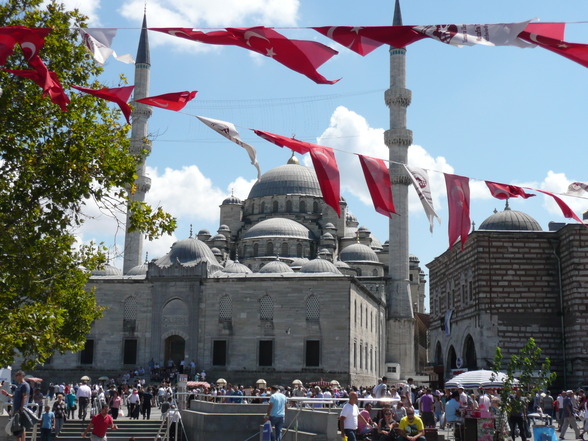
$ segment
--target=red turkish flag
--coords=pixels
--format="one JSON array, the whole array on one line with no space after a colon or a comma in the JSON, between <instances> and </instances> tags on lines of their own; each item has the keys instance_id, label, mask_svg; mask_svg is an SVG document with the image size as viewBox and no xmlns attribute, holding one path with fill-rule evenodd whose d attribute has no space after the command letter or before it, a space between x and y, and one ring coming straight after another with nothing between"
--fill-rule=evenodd
<instances>
[{"instance_id":1,"label":"red turkish flag","mask_svg":"<svg viewBox=\"0 0 588 441\"><path fill-rule=\"evenodd\" d=\"M519 38L530 43L551 51L578 63L585 67L588 67L588 44L570 43L563 40L563 36L565 27L565 23L552 23L546 24L534 23L527 26L524 31L519 34Z\"/></svg>"},{"instance_id":2,"label":"red turkish flag","mask_svg":"<svg viewBox=\"0 0 588 441\"><path fill-rule=\"evenodd\" d=\"M448 200L449 216L449 225L448 229L449 235L449 245L450 249L460 238L462 252L468 236L470 228L470 201L469 178L461 176L444 173L445 177Z\"/></svg>"},{"instance_id":3,"label":"red turkish flag","mask_svg":"<svg viewBox=\"0 0 588 441\"><path fill-rule=\"evenodd\" d=\"M535 189L537 191L548 195L552 197L555 201L561 210L564 217L569 218L573 218L578 222L586 226L584 223L574 212L564 201L554 194L547 191Z\"/></svg>"},{"instance_id":4,"label":"red turkish flag","mask_svg":"<svg viewBox=\"0 0 588 441\"><path fill-rule=\"evenodd\" d=\"M9 57L13 52L15 44L18 43L21 47L23 54L28 61L34 56L38 54L39 50L44 46L44 37L51 32L51 28L30 28L22 26L9 26L7 27L0 27L0 65L4 65Z\"/></svg>"},{"instance_id":5,"label":"red turkish flag","mask_svg":"<svg viewBox=\"0 0 588 441\"><path fill-rule=\"evenodd\" d=\"M131 107L127 103L134 88L134 86L126 86L118 88L111 88L93 89L72 85L71 87L83 92L118 104L126 119L128 124L130 124Z\"/></svg>"},{"instance_id":6,"label":"red turkish flag","mask_svg":"<svg viewBox=\"0 0 588 441\"><path fill-rule=\"evenodd\" d=\"M150 28L150 29L183 38L204 43L226 45L235 45L274 59L289 68L308 77L319 84L333 84L339 80L328 80L317 72L318 68L338 52L318 42L302 40L291 40L271 28L259 26L248 28L228 28L224 31L214 31L207 33L185 28Z\"/></svg>"},{"instance_id":7,"label":"red turkish flag","mask_svg":"<svg viewBox=\"0 0 588 441\"><path fill-rule=\"evenodd\" d=\"M507 184L503 184L490 181L485 181L485 182L491 193L493 197L498 199L503 200L510 198L521 197L525 199L536 196L533 194L529 194L524 191L522 187Z\"/></svg>"},{"instance_id":8,"label":"red turkish flag","mask_svg":"<svg viewBox=\"0 0 588 441\"><path fill-rule=\"evenodd\" d=\"M182 91L184 92L169 93L140 99L135 101L137 102L174 111L178 111L184 108L186 104L196 96L197 91Z\"/></svg>"},{"instance_id":9,"label":"red turkish flag","mask_svg":"<svg viewBox=\"0 0 588 441\"><path fill-rule=\"evenodd\" d=\"M55 72L50 71L46 71L46 73L42 73L36 70L22 70L2 69L5 71L21 77L27 78L32 80L44 90L42 96L50 95L49 96L52 102L59 105L62 111L67 111L67 105L70 101L62 86L61 85Z\"/></svg>"},{"instance_id":10,"label":"red turkish flag","mask_svg":"<svg viewBox=\"0 0 588 441\"><path fill-rule=\"evenodd\" d=\"M362 155L358 155L367 185L376 211L381 214L390 217L392 213L396 213L393 201L392 189L388 167L382 159Z\"/></svg>"},{"instance_id":11,"label":"red turkish flag","mask_svg":"<svg viewBox=\"0 0 588 441\"><path fill-rule=\"evenodd\" d=\"M399 48L403 48L410 44L425 38L427 38L427 36L418 32L411 26L378 26L368 27L334 26L327 26L323 27L313 27L313 29L353 51L363 56L368 54L383 44L387 44L393 47Z\"/></svg>"},{"instance_id":12,"label":"red turkish flag","mask_svg":"<svg viewBox=\"0 0 588 441\"><path fill-rule=\"evenodd\" d=\"M335 210L340 217L340 207L339 203L340 197L340 181L339 172L333 149L332 148L309 143L263 131L253 130L256 134L264 139L281 147L287 147L300 154L310 153L314 168L317 174L324 201Z\"/></svg>"}]
</instances>

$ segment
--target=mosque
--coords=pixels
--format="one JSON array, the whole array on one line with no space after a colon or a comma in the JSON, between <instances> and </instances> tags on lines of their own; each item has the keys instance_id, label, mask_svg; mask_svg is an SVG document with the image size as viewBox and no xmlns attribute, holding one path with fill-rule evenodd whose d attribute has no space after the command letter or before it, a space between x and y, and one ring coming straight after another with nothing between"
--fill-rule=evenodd
<instances>
[{"instance_id":1,"label":"mosque","mask_svg":"<svg viewBox=\"0 0 588 441\"><path fill-rule=\"evenodd\" d=\"M73 354L55 355L44 369L54 371L78 370L99 375L147 365L152 359L162 364L194 361L213 378L223 377L235 382L254 384L258 378L285 384L295 378L305 381L336 380L341 384L372 385L382 374L397 380L423 375L427 357L428 316L424 313L425 278L417 257L408 254L408 178L401 165L391 167L395 206L399 215L390 221L390 241L381 242L351 214L344 199L340 199L341 217L324 202L315 170L301 165L293 155L287 163L263 174L243 201L232 195L220 203L220 225L215 235L204 229L176 242L166 255L144 264L141 233L126 232L123 271L110 266L92 274L88 288L95 288L98 303L106 308L103 318L94 323L83 351ZM405 49L391 49L391 85L385 96L390 112L390 128L384 136L392 161L405 162L413 134L406 128L406 109L410 103L410 91L405 88ZM135 100L149 96L150 57L146 22L144 18L135 67ZM151 150L147 127L151 107L134 102L131 147L132 151ZM130 197L143 201L151 185L143 162L137 165L136 192ZM399 2L395 1L394 24L402 24Z\"/></svg>"}]
</instances>

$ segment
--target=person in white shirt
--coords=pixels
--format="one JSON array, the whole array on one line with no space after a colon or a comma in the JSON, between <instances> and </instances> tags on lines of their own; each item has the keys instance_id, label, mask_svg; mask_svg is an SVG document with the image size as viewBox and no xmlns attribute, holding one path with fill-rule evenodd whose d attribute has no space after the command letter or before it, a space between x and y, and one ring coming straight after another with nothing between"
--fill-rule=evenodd
<instances>
[{"instance_id":1,"label":"person in white shirt","mask_svg":"<svg viewBox=\"0 0 588 441\"><path fill-rule=\"evenodd\" d=\"M386 396L387 388L387 383L388 379L385 375L380 382L372 389L372 392L375 398L382 398Z\"/></svg>"},{"instance_id":2,"label":"person in white shirt","mask_svg":"<svg viewBox=\"0 0 588 441\"><path fill-rule=\"evenodd\" d=\"M347 441L356 441L356 432L358 425L359 410L357 405L358 397L357 393L353 391L349 395L349 401L345 405L342 410L339 417L339 426L342 438L347 437Z\"/></svg>"},{"instance_id":3,"label":"person in white shirt","mask_svg":"<svg viewBox=\"0 0 588 441\"><path fill-rule=\"evenodd\" d=\"M78 388L76 392L76 396L78 404L78 418L84 420L85 420L87 413L87 407L90 402L92 395L92 391L90 387L87 383L87 381L83 381L81 385Z\"/></svg>"}]
</instances>

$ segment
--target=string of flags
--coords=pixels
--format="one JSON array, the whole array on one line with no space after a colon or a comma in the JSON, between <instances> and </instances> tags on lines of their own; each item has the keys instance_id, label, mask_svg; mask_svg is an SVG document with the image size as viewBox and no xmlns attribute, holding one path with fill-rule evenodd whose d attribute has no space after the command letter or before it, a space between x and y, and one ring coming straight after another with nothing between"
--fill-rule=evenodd
<instances>
[{"instance_id":1,"label":"string of flags","mask_svg":"<svg viewBox=\"0 0 588 441\"><path fill-rule=\"evenodd\" d=\"M364 56L383 44L401 48L426 38L457 46L480 44L490 46L542 47L588 67L588 45L564 42L565 23L504 23L489 25L455 25L310 28ZM317 72L318 68L338 52L316 41L291 40L271 28L259 26L251 28L227 28L222 31L203 32L186 28L148 28L178 37L209 44L232 45L251 50L274 59L287 67L308 77L319 84L334 84L339 80L328 80ZM52 101L66 111L69 100L56 74L48 70L39 55L47 35L52 31L48 28L29 28L22 26L0 27L0 65L4 66L18 44L31 70L1 69L12 74L33 80ZM301 154L310 154L325 202L340 216L340 178L334 149L259 130L251 129L259 136L281 147L287 147ZM468 177L444 173L448 199L449 215L448 227L450 248L459 240L463 250L470 228L470 194ZM389 217L395 213L389 172L384 160L357 154L376 211ZM97 62L102 64L111 56L124 62L133 62L131 56L118 57L111 47L117 29L79 29L82 40ZM441 220L434 210L429 178L426 169L403 165L420 199L433 232L434 219ZM118 104L126 119L130 124L131 107L127 104L135 86L94 89L72 85L74 89ZM254 148L242 140L233 123L197 116L199 120L223 136L242 147L248 152L251 162L257 169L259 179L261 173ZM136 102L179 112L196 95L197 91L183 91L137 99ZM485 181L491 193L495 198L519 197L528 198L536 195L526 193L522 187ZM555 194L542 190L526 188L551 196L560 208L564 216L583 224L582 220ZM568 190L568 194L575 195L588 190L588 183L574 182Z\"/></svg>"}]
</instances>

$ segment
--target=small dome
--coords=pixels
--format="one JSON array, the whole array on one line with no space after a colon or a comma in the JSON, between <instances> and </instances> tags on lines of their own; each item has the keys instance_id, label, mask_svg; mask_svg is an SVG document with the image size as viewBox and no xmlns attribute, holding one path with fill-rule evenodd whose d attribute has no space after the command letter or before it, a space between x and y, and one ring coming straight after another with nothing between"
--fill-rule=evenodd
<instances>
[{"instance_id":1,"label":"small dome","mask_svg":"<svg viewBox=\"0 0 588 441\"><path fill-rule=\"evenodd\" d=\"M242 264L237 261L229 263L228 263L222 271L223 273L240 274L248 274L252 273L252 272L248 267L243 264Z\"/></svg>"},{"instance_id":2,"label":"small dome","mask_svg":"<svg viewBox=\"0 0 588 441\"><path fill-rule=\"evenodd\" d=\"M282 195L304 195L322 197L322 195L316 174L314 170L305 166L294 164L287 164L272 169L263 174L257 182L253 186L249 194L248 199L267 196Z\"/></svg>"},{"instance_id":3,"label":"small dome","mask_svg":"<svg viewBox=\"0 0 588 441\"><path fill-rule=\"evenodd\" d=\"M220 226L218 230L219 233L224 231L225 232L229 232L231 231L229 227L226 225L224 224Z\"/></svg>"},{"instance_id":4,"label":"small dome","mask_svg":"<svg viewBox=\"0 0 588 441\"><path fill-rule=\"evenodd\" d=\"M409 255L409 262L413 262L418 263L420 262L420 260L416 255L410 254Z\"/></svg>"},{"instance_id":5,"label":"small dome","mask_svg":"<svg viewBox=\"0 0 588 441\"><path fill-rule=\"evenodd\" d=\"M383 247L380 241L372 234L370 234L370 237L372 240L370 245L372 249L377 250L383 250Z\"/></svg>"},{"instance_id":6,"label":"small dome","mask_svg":"<svg viewBox=\"0 0 588 441\"><path fill-rule=\"evenodd\" d=\"M195 264L201 261L208 261L213 264L218 265L215 257L210 248L203 242L194 238L189 238L177 242L172 245L169 253L165 256L157 260L156 263L159 266L169 266L177 262L184 264Z\"/></svg>"},{"instance_id":7,"label":"small dome","mask_svg":"<svg viewBox=\"0 0 588 441\"><path fill-rule=\"evenodd\" d=\"M107 263L103 267L99 269L95 269L91 274L93 276L101 277L106 276L122 276L122 272L120 269L113 266Z\"/></svg>"},{"instance_id":8,"label":"small dome","mask_svg":"<svg viewBox=\"0 0 588 441\"><path fill-rule=\"evenodd\" d=\"M309 259L307 258L293 258L290 264L288 265L292 268L299 268L303 265L309 261Z\"/></svg>"},{"instance_id":9,"label":"small dome","mask_svg":"<svg viewBox=\"0 0 588 441\"><path fill-rule=\"evenodd\" d=\"M333 235L330 233L328 232L322 235L321 236L321 240L333 240L335 239Z\"/></svg>"},{"instance_id":10,"label":"small dome","mask_svg":"<svg viewBox=\"0 0 588 441\"><path fill-rule=\"evenodd\" d=\"M333 254L328 249L324 248L323 248L318 251L319 256L320 255L328 255Z\"/></svg>"},{"instance_id":11,"label":"small dome","mask_svg":"<svg viewBox=\"0 0 588 441\"><path fill-rule=\"evenodd\" d=\"M336 228L333 224L329 222L330 223L327 223L324 227L324 229L336 229Z\"/></svg>"},{"instance_id":12,"label":"small dome","mask_svg":"<svg viewBox=\"0 0 588 441\"><path fill-rule=\"evenodd\" d=\"M268 263L262 267L259 271L259 273L293 273L293 270L284 262L279 260L275 260Z\"/></svg>"},{"instance_id":13,"label":"small dome","mask_svg":"<svg viewBox=\"0 0 588 441\"><path fill-rule=\"evenodd\" d=\"M243 239L247 239L267 237L270 238L280 237L295 238L309 240L313 240L314 237L312 232L307 228L301 224L290 219L278 218L270 218L255 225L248 230L243 237Z\"/></svg>"},{"instance_id":14,"label":"small dome","mask_svg":"<svg viewBox=\"0 0 588 441\"><path fill-rule=\"evenodd\" d=\"M214 236L209 240L212 241L225 241L227 240L225 236L222 234L218 234Z\"/></svg>"},{"instance_id":15,"label":"small dome","mask_svg":"<svg viewBox=\"0 0 588 441\"><path fill-rule=\"evenodd\" d=\"M340 260L338 260L334 262L334 265L338 268L343 268L347 269L351 267L345 262Z\"/></svg>"},{"instance_id":16,"label":"small dome","mask_svg":"<svg viewBox=\"0 0 588 441\"><path fill-rule=\"evenodd\" d=\"M339 257L341 261L350 262L375 262L379 263L379 260L375 252L369 247L365 245L359 243L355 243L348 246L344 248L341 252Z\"/></svg>"},{"instance_id":17,"label":"small dome","mask_svg":"<svg viewBox=\"0 0 588 441\"><path fill-rule=\"evenodd\" d=\"M363 226L361 226L358 228L358 232L370 232L370 231L367 227Z\"/></svg>"},{"instance_id":18,"label":"small dome","mask_svg":"<svg viewBox=\"0 0 588 441\"><path fill-rule=\"evenodd\" d=\"M222 252L216 247L212 247L211 249L212 253L216 256L222 256Z\"/></svg>"},{"instance_id":19,"label":"small dome","mask_svg":"<svg viewBox=\"0 0 588 441\"><path fill-rule=\"evenodd\" d=\"M495 213L482 222L478 230L489 230L512 231L542 231L542 229L538 222L529 215L519 211L513 210L507 205L504 211Z\"/></svg>"},{"instance_id":20,"label":"small dome","mask_svg":"<svg viewBox=\"0 0 588 441\"><path fill-rule=\"evenodd\" d=\"M126 275L131 276L147 275L148 266L148 263L143 263L143 264L135 266L128 271Z\"/></svg>"},{"instance_id":21,"label":"small dome","mask_svg":"<svg viewBox=\"0 0 588 441\"><path fill-rule=\"evenodd\" d=\"M197 235L199 236L202 235L206 235L210 236L210 232L208 230L204 229L203 229L199 231Z\"/></svg>"},{"instance_id":22,"label":"small dome","mask_svg":"<svg viewBox=\"0 0 588 441\"><path fill-rule=\"evenodd\" d=\"M222 205L238 205L242 204L242 201L237 197L233 195L230 196L223 200Z\"/></svg>"},{"instance_id":23,"label":"small dome","mask_svg":"<svg viewBox=\"0 0 588 441\"><path fill-rule=\"evenodd\" d=\"M341 274L341 273L334 264L324 259L313 259L303 265L300 270L301 273L326 273Z\"/></svg>"}]
</instances>

